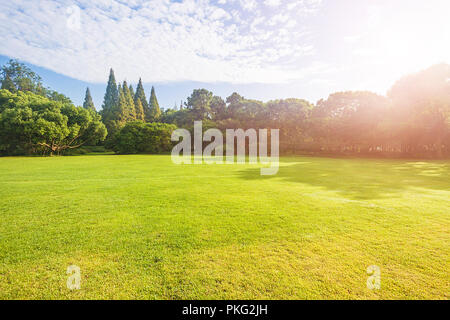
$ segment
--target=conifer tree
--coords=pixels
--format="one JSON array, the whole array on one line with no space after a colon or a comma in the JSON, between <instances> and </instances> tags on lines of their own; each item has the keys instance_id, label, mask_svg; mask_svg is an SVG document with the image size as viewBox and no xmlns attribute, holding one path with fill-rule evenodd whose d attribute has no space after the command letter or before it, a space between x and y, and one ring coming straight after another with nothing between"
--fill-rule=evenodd
<instances>
[{"instance_id":1,"label":"conifer tree","mask_svg":"<svg viewBox=\"0 0 450 320\"><path fill-rule=\"evenodd\" d=\"M113 110L115 106L117 106L119 96L118 94L118 90L117 86L113 69L111 68L108 82L105 95L104 97L104 101L102 107L102 113L106 116Z\"/></svg>"},{"instance_id":2,"label":"conifer tree","mask_svg":"<svg viewBox=\"0 0 450 320\"><path fill-rule=\"evenodd\" d=\"M90 90L88 87L86 90L85 99L83 105L84 108L90 110L96 111L91 95Z\"/></svg>"},{"instance_id":3,"label":"conifer tree","mask_svg":"<svg viewBox=\"0 0 450 320\"><path fill-rule=\"evenodd\" d=\"M127 108L128 110L127 101L124 92L122 88L121 84L119 84L118 89L118 101L117 108L115 108L114 116L114 120L118 121L120 123L125 123L128 119L128 115Z\"/></svg>"},{"instance_id":4,"label":"conifer tree","mask_svg":"<svg viewBox=\"0 0 450 320\"><path fill-rule=\"evenodd\" d=\"M134 98L136 109L136 115L137 119L143 118L142 119L148 118L146 116L147 114L148 116L150 112L148 104L144 90L141 78L140 77L137 87L136 92ZM141 100L142 112L138 109L137 100Z\"/></svg>"},{"instance_id":5,"label":"conifer tree","mask_svg":"<svg viewBox=\"0 0 450 320\"><path fill-rule=\"evenodd\" d=\"M161 115L161 111L157 100L154 87L152 86L150 99L149 104L149 110L148 121L157 121Z\"/></svg>"},{"instance_id":6,"label":"conifer tree","mask_svg":"<svg viewBox=\"0 0 450 320\"><path fill-rule=\"evenodd\" d=\"M132 121L136 119L136 113L134 101L127 83L125 80L123 83L122 89L126 102L126 117L127 121Z\"/></svg>"},{"instance_id":7,"label":"conifer tree","mask_svg":"<svg viewBox=\"0 0 450 320\"><path fill-rule=\"evenodd\" d=\"M145 116L143 107L140 99L137 99L135 102L136 116L136 120L141 121L145 121Z\"/></svg>"},{"instance_id":8,"label":"conifer tree","mask_svg":"<svg viewBox=\"0 0 450 320\"><path fill-rule=\"evenodd\" d=\"M131 95L134 101L134 99L135 94L133 86L130 84L129 86L129 90Z\"/></svg>"},{"instance_id":9,"label":"conifer tree","mask_svg":"<svg viewBox=\"0 0 450 320\"><path fill-rule=\"evenodd\" d=\"M108 137L112 137L119 127L119 122L117 121L118 105L118 90L113 69L111 67L108 82L101 111L100 112L102 116L102 120L106 127L108 132Z\"/></svg>"}]
</instances>

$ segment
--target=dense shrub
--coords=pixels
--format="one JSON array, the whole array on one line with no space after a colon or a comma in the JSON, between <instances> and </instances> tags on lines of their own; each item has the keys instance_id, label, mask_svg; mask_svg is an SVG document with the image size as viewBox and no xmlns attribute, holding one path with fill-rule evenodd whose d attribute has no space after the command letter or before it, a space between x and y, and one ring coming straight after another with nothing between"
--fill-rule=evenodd
<instances>
[{"instance_id":1,"label":"dense shrub","mask_svg":"<svg viewBox=\"0 0 450 320\"><path fill-rule=\"evenodd\" d=\"M114 137L109 143L108 147L115 151L117 153L124 154L147 153L155 154L169 152L172 148L173 144L171 140L171 135L176 126L171 124L159 123L129 122L118 132L116 133Z\"/></svg>"}]
</instances>

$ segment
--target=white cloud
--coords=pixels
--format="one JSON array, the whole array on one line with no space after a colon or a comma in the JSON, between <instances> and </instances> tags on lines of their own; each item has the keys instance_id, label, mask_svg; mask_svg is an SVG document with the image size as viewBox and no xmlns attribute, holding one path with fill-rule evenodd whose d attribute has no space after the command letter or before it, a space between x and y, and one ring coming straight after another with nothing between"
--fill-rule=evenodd
<instances>
[{"instance_id":1,"label":"white cloud","mask_svg":"<svg viewBox=\"0 0 450 320\"><path fill-rule=\"evenodd\" d=\"M272 26L282 23L284 23L288 21L289 19L289 15L280 13L272 17L268 22L269 25Z\"/></svg>"},{"instance_id":2,"label":"white cloud","mask_svg":"<svg viewBox=\"0 0 450 320\"><path fill-rule=\"evenodd\" d=\"M276 7L280 5L281 4L281 0L265 0L264 3L266 5L272 7Z\"/></svg>"},{"instance_id":3,"label":"white cloud","mask_svg":"<svg viewBox=\"0 0 450 320\"><path fill-rule=\"evenodd\" d=\"M352 44L356 42L361 39L361 36L359 35L348 35L350 36L345 36L344 39L345 42L348 43Z\"/></svg>"},{"instance_id":4,"label":"white cloud","mask_svg":"<svg viewBox=\"0 0 450 320\"><path fill-rule=\"evenodd\" d=\"M18 0L0 2L0 54L18 58L80 80L91 82L104 82L110 67L114 68L119 81L124 78L134 81L141 76L145 82L190 80L207 82L220 81L239 83L258 82L279 82L303 76L297 68L287 68L285 63L277 63L279 59L295 58L300 53L311 53L311 44L289 29L295 25L287 12L272 13L268 16L259 15L257 0L220 0L215 4L207 0L185 0L181 2L166 0L140 1L99 0L94 2L86 0L72 1L35 1ZM315 8L317 0L302 1L302 9ZM74 5L80 7L79 20L69 8ZM265 0L273 5L279 1Z\"/></svg>"},{"instance_id":5,"label":"white cloud","mask_svg":"<svg viewBox=\"0 0 450 320\"><path fill-rule=\"evenodd\" d=\"M240 0L240 3L243 8L247 10L251 10L255 9L257 5L257 1L255 0Z\"/></svg>"}]
</instances>

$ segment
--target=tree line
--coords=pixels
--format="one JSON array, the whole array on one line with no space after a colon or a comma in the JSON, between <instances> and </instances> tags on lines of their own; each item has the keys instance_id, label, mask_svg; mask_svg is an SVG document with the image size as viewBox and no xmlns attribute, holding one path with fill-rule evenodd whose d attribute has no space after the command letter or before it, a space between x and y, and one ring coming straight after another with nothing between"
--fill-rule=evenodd
<instances>
[{"instance_id":1,"label":"tree line","mask_svg":"<svg viewBox=\"0 0 450 320\"><path fill-rule=\"evenodd\" d=\"M235 92L224 100L205 89L195 90L180 110L168 110L163 113L158 121L174 124L180 127L192 129L193 121L202 119L204 129L216 127L222 130L228 129L269 128L280 129L280 152L284 154L311 153L412 156L441 157L450 155L450 64L438 64L417 73L408 75L400 79L391 87L386 96L367 91L352 91L331 93L327 99L321 99L315 105L303 99L282 99L265 102L245 98Z\"/></svg>"},{"instance_id":2,"label":"tree line","mask_svg":"<svg viewBox=\"0 0 450 320\"><path fill-rule=\"evenodd\" d=\"M82 107L75 107L68 97L42 86L41 78L24 65L12 60L1 69L0 113L0 154L41 153L56 153L83 145L104 143L106 147L118 153L157 153L170 151L172 144L170 140L171 132L177 127L192 130L194 121L203 120L203 131L210 128L227 129L280 129L280 153L285 154L307 153L390 155L441 157L450 155L450 65L440 64L402 78L391 87L386 96L367 91L336 92L314 104L304 99L281 99L265 102L246 98L235 92L225 99L206 89L197 89L178 107L161 110L153 86L148 101L140 78L135 89L125 81L117 84L114 73L111 68L101 110L97 112L88 87Z\"/></svg>"}]
</instances>

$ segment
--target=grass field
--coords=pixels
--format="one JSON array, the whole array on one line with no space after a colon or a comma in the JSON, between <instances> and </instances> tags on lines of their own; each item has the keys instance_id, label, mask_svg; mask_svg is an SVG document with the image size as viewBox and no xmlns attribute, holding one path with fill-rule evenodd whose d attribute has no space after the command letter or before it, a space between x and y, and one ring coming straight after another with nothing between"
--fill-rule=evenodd
<instances>
[{"instance_id":1,"label":"grass field","mask_svg":"<svg viewBox=\"0 0 450 320\"><path fill-rule=\"evenodd\" d=\"M169 156L100 156L37 158L0 158L0 298L5 299L131 299L414 299L423 298L448 299L450 290L450 161L342 159L302 157L283 158L278 176L261 176L257 165L173 165ZM368 290L366 268L374 264L381 268L381 290ZM66 287L68 265L81 267L81 289L72 291Z\"/></svg>"}]
</instances>

